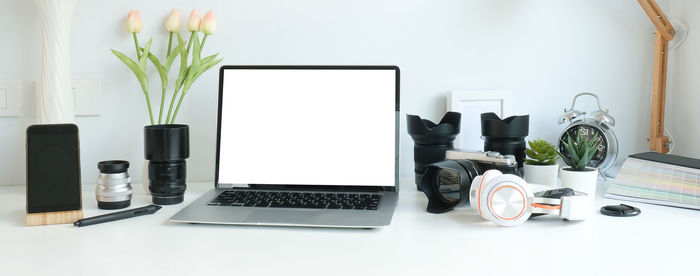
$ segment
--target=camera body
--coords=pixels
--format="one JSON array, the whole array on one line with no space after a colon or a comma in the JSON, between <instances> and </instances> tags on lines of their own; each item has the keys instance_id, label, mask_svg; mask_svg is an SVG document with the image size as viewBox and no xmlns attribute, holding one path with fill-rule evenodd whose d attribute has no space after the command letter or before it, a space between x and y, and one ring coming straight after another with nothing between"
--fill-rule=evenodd
<instances>
[{"instance_id":1,"label":"camera body","mask_svg":"<svg viewBox=\"0 0 700 276\"><path fill-rule=\"evenodd\" d=\"M484 151L494 151L508 155L514 155L520 169L522 171L526 155L525 153L526 147L525 137L529 134L529 115L517 116L513 116L502 119L495 113L481 113L481 133L484 140Z\"/></svg>"},{"instance_id":2,"label":"camera body","mask_svg":"<svg viewBox=\"0 0 700 276\"><path fill-rule=\"evenodd\" d=\"M502 155L499 153L494 151L480 152L455 150L448 150L446 153L446 160L459 160L464 159L469 160L479 167L480 171L483 172L492 169L498 170L505 174L512 174L520 176L520 172L518 168L518 164L514 155Z\"/></svg>"}]
</instances>

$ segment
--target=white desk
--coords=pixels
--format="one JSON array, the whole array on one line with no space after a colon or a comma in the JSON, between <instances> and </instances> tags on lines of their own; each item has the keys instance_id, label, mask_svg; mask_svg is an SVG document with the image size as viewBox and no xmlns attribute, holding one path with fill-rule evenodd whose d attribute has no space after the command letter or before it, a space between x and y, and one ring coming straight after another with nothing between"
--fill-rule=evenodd
<instances>
[{"instance_id":1,"label":"white desk","mask_svg":"<svg viewBox=\"0 0 700 276\"><path fill-rule=\"evenodd\" d=\"M210 183L193 183L188 186L185 204L165 207L155 214L104 224L78 228L68 224L60 225L25 227L25 195L23 187L0 187L0 275L219 275L438 275L444 273L460 275L700 275L700 211L633 203L643 210L638 217L617 218L600 215L596 209L617 201L599 198L587 221L569 222L551 218L539 217L517 227L503 228L484 221L466 206L446 214L436 215L425 212L426 199L409 179L404 179L396 212L390 227L373 230L328 229L178 224L169 222L168 218L214 185ZM84 214L88 217L110 212L97 209L94 197L94 186L83 186ZM150 204L140 184L135 184L132 207Z\"/></svg>"}]
</instances>

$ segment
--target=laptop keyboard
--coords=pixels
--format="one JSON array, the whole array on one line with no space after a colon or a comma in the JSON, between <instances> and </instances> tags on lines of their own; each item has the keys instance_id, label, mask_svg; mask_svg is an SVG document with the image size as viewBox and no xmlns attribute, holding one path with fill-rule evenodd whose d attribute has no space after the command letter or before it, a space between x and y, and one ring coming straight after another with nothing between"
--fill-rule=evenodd
<instances>
[{"instance_id":1,"label":"laptop keyboard","mask_svg":"<svg viewBox=\"0 0 700 276\"><path fill-rule=\"evenodd\" d=\"M376 193L340 193L318 192L295 192L263 191L231 190L222 193L208 204L208 206L230 206L253 207L290 208L331 209L372 210L377 210L383 195Z\"/></svg>"}]
</instances>

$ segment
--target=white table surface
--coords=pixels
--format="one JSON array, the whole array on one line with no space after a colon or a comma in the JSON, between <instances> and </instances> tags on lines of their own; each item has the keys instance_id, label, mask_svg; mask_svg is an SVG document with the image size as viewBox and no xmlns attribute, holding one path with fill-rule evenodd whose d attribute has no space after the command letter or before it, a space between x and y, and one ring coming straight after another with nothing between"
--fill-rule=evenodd
<instances>
[{"instance_id":1,"label":"white table surface","mask_svg":"<svg viewBox=\"0 0 700 276\"><path fill-rule=\"evenodd\" d=\"M153 215L79 228L69 224L25 227L25 192L22 186L0 188L0 275L301 275L438 275L444 273L469 275L700 275L700 211L635 203L643 211L638 217L620 218L603 216L597 211L601 206L621 202L598 197L588 219L582 222L571 222L553 218L538 217L516 227L498 227L481 219L467 205L446 214L436 215L425 212L426 200L410 179L403 179L400 200L391 225L380 229L336 229L178 224L167 219L212 187L213 183L189 183L184 204L165 207ZM97 209L93 186L85 185L83 189L83 208L86 217L111 212ZM151 204L140 184L134 184L133 207ZM602 182L597 190L605 188Z\"/></svg>"}]
</instances>

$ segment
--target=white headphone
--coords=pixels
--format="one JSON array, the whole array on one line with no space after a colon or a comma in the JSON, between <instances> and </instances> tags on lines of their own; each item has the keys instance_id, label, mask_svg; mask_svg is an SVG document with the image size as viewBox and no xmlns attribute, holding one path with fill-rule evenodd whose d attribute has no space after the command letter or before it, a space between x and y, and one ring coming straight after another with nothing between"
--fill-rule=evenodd
<instances>
[{"instance_id":1,"label":"white headphone","mask_svg":"<svg viewBox=\"0 0 700 276\"><path fill-rule=\"evenodd\" d=\"M576 192L574 196L564 196L560 198L551 198L535 197L529 185L520 177L509 174L504 174L497 170L492 169L477 177L472 181L469 195L471 207L477 210L482 217L500 226L515 226L523 223L533 214L549 214L556 215L563 219L572 220L584 220L590 208L590 202L586 197L586 193Z\"/></svg>"}]
</instances>

